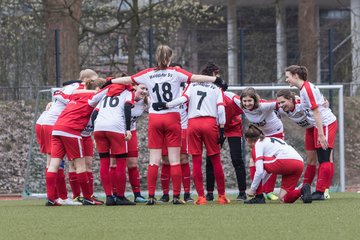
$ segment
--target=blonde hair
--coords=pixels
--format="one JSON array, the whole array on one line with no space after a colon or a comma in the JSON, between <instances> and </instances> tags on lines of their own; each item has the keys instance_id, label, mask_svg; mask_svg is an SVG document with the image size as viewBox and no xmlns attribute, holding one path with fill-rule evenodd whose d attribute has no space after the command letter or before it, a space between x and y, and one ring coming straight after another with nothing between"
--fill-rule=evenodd
<instances>
[{"instance_id":1,"label":"blonde hair","mask_svg":"<svg viewBox=\"0 0 360 240\"><path fill-rule=\"evenodd\" d=\"M173 51L169 46L165 45L159 45L156 50L155 56L156 58L156 68L159 69L166 69L168 66L170 62L172 57Z\"/></svg>"},{"instance_id":2,"label":"blonde hair","mask_svg":"<svg viewBox=\"0 0 360 240\"><path fill-rule=\"evenodd\" d=\"M85 88L88 90L94 90L98 87L99 88L103 86L105 84L106 80L102 78L98 78L94 80L93 79L89 79L85 80Z\"/></svg>"},{"instance_id":3,"label":"blonde hair","mask_svg":"<svg viewBox=\"0 0 360 240\"><path fill-rule=\"evenodd\" d=\"M80 74L79 79L83 81L84 81L91 78L94 79L94 78L98 78L98 75L94 70L90 69L85 69L81 71Z\"/></svg>"}]
</instances>

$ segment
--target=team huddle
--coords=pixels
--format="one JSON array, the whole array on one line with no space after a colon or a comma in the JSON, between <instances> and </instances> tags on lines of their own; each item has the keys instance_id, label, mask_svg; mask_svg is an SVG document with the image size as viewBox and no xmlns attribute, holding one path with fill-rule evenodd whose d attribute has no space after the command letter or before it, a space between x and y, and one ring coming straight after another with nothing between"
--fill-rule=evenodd
<instances>
[{"instance_id":1,"label":"team huddle","mask_svg":"<svg viewBox=\"0 0 360 240\"><path fill-rule=\"evenodd\" d=\"M302 66L293 65L286 68L286 82L300 90L300 97L288 90L279 90L276 101L262 100L254 88L246 88L238 95L227 90L227 85L220 77L220 68L211 62L203 70L201 75L193 74L172 63L172 49L165 45L159 45L156 51L156 67L147 69L133 75L102 79L94 71L87 69L80 72L80 80L66 82L61 90L54 92L52 101L37 121L36 130L41 152L47 155L46 178L47 206L76 205L135 205L142 202L151 205L161 202L169 202L170 181L172 182L173 198L172 203L178 205L194 202L198 206L214 200L213 190L215 181L218 195L217 204L230 204L225 191L225 177L220 154L222 146L227 138L239 192L235 200L250 204L262 204L267 200L278 200L283 203L292 203L301 198L304 203L310 203L314 200L324 200L328 194L334 172L333 161L333 151L337 128L337 120L318 88L307 80L307 69ZM136 127L136 121L144 112L148 112L148 138L149 160L147 171L147 199L141 195L138 162L138 143ZM297 187L304 168L304 161L297 151L284 141L283 117L287 117L305 130L305 145L307 161L302 184ZM100 179L106 198L105 203L94 196L92 166L95 146L100 158ZM249 162L251 185L246 191L246 172L241 150L241 140L243 136L241 115L245 116L251 125L244 131L244 138L251 152L251 158ZM68 198L64 170L64 156L69 162L68 177L73 196ZM134 196L134 202L125 197L127 171ZM163 195L159 200L155 198L155 193L159 169L161 165L160 177ZM206 150L206 195L203 181L202 164L203 146ZM281 175L281 188L277 197L274 192L277 175ZM193 200L190 195L191 178L197 193L197 200ZM311 185L316 175L317 161L318 165L316 191L311 193ZM182 186L184 194L181 199Z\"/></svg>"}]
</instances>

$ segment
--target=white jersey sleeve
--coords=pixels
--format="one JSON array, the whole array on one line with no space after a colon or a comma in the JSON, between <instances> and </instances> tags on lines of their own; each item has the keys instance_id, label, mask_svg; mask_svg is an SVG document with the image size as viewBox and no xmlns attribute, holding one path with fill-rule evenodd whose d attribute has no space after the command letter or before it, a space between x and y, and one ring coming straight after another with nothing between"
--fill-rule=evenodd
<instances>
[{"instance_id":1,"label":"white jersey sleeve","mask_svg":"<svg viewBox=\"0 0 360 240\"><path fill-rule=\"evenodd\" d=\"M300 90L300 92L301 106L306 113L310 119L314 119L313 110L317 108L318 108L321 115L322 123L325 127L326 126L336 121L336 117L332 112L330 108L324 107L324 98L319 89L313 84L307 81L306 80Z\"/></svg>"}]
</instances>

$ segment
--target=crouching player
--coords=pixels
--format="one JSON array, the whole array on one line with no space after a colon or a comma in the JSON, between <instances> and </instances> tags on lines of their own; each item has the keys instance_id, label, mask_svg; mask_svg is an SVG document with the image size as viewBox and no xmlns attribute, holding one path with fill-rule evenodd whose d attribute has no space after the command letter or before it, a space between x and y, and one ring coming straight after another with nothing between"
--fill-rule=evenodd
<instances>
[{"instance_id":1,"label":"crouching player","mask_svg":"<svg viewBox=\"0 0 360 240\"><path fill-rule=\"evenodd\" d=\"M283 203L293 203L301 196L304 203L312 203L311 189L309 184L304 184L301 189L295 189L295 188L302 173L304 164L302 158L293 147L287 145L285 141L281 139L272 137L265 137L261 130L254 125L250 125L248 129L245 133L246 144L252 149L252 157L255 163L256 170L254 178L248 193L249 196L255 196L255 197L244 202L246 204L251 204L266 203L260 186L259 190L258 187L262 181L266 182L272 173L282 175L281 187L279 195L279 201Z\"/></svg>"}]
</instances>

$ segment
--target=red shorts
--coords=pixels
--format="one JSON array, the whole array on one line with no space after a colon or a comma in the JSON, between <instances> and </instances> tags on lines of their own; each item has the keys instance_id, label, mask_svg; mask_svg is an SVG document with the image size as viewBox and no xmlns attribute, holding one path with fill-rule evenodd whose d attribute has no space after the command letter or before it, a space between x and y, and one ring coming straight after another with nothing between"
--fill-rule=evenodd
<instances>
[{"instance_id":1,"label":"red shorts","mask_svg":"<svg viewBox=\"0 0 360 240\"><path fill-rule=\"evenodd\" d=\"M96 131L95 133L94 131L94 136L96 143L97 148L99 153L106 153L111 152L111 154L123 154L127 153L127 143L125 140L125 135L122 133L113 132L107 131Z\"/></svg>"},{"instance_id":2,"label":"red shorts","mask_svg":"<svg viewBox=\"0 0 360 240\"><path fill-rule=\"evenodd\" d=\"M315 143L317 140L314 136L314 131L315 127L311 127L313 128L307 128L305 131L304 143L305 145L305 150L310 151L314 151L316 150Z\"/></svg>"},{"instance_id":3,"label":"red shorts","mask_svg":"<svg viewBox=\"0 0 360 240\"><path fill-rule=\"evenodd\" d=\"M287 191L288 192L293 191L297 185L302 173L304 165L302 161L293 159L279 159L271 163L266 163L265 161L264 168L268 173L272 173L280 175L282 175L281 188Z\"/></svg>"},{"instance_id":4,"label":"red shorts","mask_svg":"<svg viewBox=\"0 0 360 240\"><path fill-rule=\"evenodd\" d=\"M134 131L131 131L132 136L131 140L127 142L128 146L128 152L127 157L132 157L137 158L138 156L138 145L137 134L136 130L132 130Z\"/></svg>"},{"instance_id":5,"label":"red shorts","mask_svg":"<svg viewBox=\"0 0 360 240\"><path fill-rule=\"evenodd\" d=\"M337 129L338 126L337 121L334 121L334 122L327 126L323 126L324 135L325 135L327 141L328 147L333 149L335 141ZM319 143L317 139L318 137L318 131L315 127L314 134L315 148L321 148L321 144Z\"/></svg>"},{"instance_id":6,"label":"red shorts","mask_svg":"<svg viewBox=\"0 0 360 240\"><path fill-rule=\"evenodd\" d=\"M273 137L278 138L284 140L285 139L285 135L284 132L280 132L282 133L278 133L268 136L265 137Z\"/></svg>"},{"instance_id":7,"label":"red shorts","mask_svg":"<svg viewBox=\"0 0 360 240\"><path fill-rule=\"evenodd\" d=\"M42 130L43 132L42 127L42 125L38 124L35 125L35 129L37 140L39 145L40 151L40 153L46 154L47 153L45 143L45 139L43 137Z\"/></svg>"},{"instance_id":8,"label":"red shorts","mask_svg":"<svg viewBox=\"0 0 360 240\"><path fill-rule=\"evenodd\" d=\"M49 125L42 125L42 138L44 146L44 150L46 154L51 154L52 144L52 132L53 126Z\"/></svg>"},{"instance_id":9,"label":"red shorts","mask_svg":"<svg viewBox=\"0 0 360 240\"><path fill-rule=\"evenodd\" d=\"M83 148L83 150L84 156L91 157L95 156L94 155L94 145L93 140L91 136L87 136L89 137L82 137L83 141L84 150Z\"/></svg>"},{"instance_id":10,"label":"red shorts","mask_svg":"<svg viewBox=\"0 0 360 240\"><path fill-rule=\"evenodd\" d=\"M202 147L204 142L207 151L207 155L210 156L220 153L220 146L218 143L219 135L219 131L217 123L215 118L209 117L198 117L189 119L188 124L187 134L188 138L188 148L189 154L193 155L197 155L202 154Z\"/></svg>"},{"instance_id":11,"label":"red shorts","mask_svg":"<svg viewBox=\"0 0 360 240\"><path fill-rule=\"evenodd\" d=\"M188 149L187 133L187 129L182 129L181 132L181 149L180 154L188 154L188 150L187 147ZM163 146L162 149L162 156L168 156L168 151L167 146Z\"/></svg>"},{"instance_id":12,"label":"red shorts","mask_svg":"<svg viewBox=\"0 0 360 240\"><path fill-rule=\"evenodd\" d=\"M83 150L83 142L81 137L70 137L62 136L54 135L56 136L52 136L52 138L51 143L52 141L51 150L51 158L58 158L62 159L65 157L65 153L66 155L68 160L72 160L76 158L80 158L84 157Z\"/></svg>"},{"instance_id":13,"label":"red shorts","mask_svg":"<svg viewBox=\"0 0 360 240\"><path fill-rule=\"evenodd\" d=\"M148 148L157 149L162 149L163 146L172 147L181 147L181 131L180 114L176 112L176 113L157 114L151 113L149 114L148 129Z\"/></svg>"}]
</instances>

